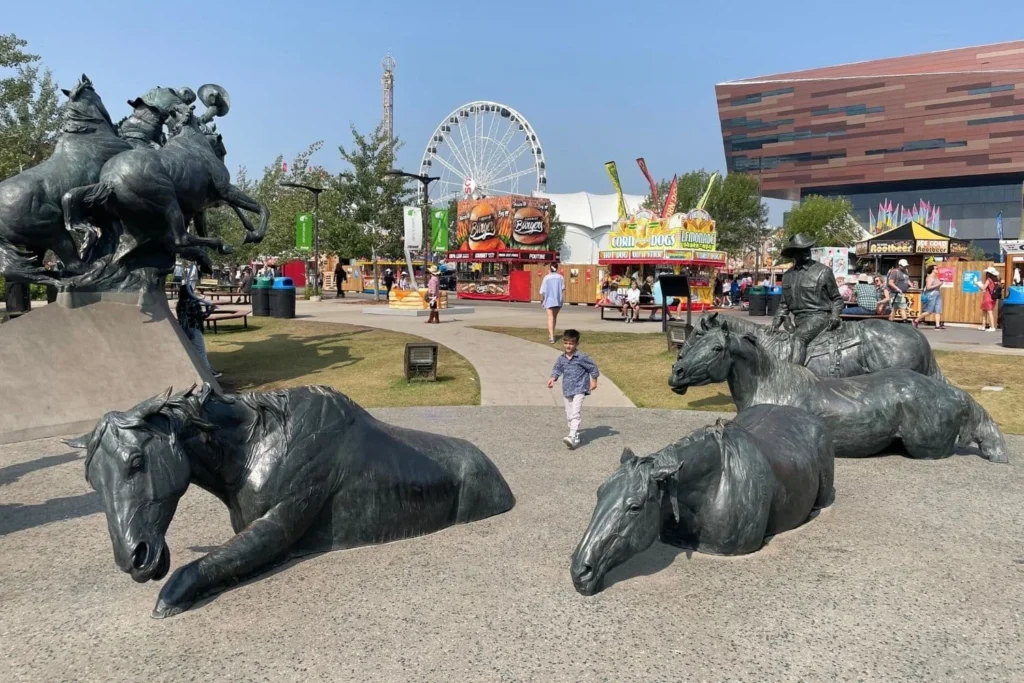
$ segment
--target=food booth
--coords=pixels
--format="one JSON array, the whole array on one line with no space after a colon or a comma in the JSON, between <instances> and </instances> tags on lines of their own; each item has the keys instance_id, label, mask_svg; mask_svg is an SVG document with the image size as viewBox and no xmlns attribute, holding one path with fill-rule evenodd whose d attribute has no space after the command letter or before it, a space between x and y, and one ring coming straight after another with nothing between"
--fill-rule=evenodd
<instances>
[{"instance_id":1,"label":"food booth","mask_svg":"<svg viewBox=\"0 0 1024 683\"><path fill-rule=\"evenodd\" d=\"M648 276L655 277L664 273L685 274L690 278L691 310L705 310L713 307L713 284L719 270L726 265L727 253L715 250L717 239L715 222L705 210L695 209L685 214L677 213L664 220L648 209L616 221L609 233L608 249L599 252L599 265L606 267L599 275L596 285L599 292L605 275L609 274L617 280L619 296L628 288L632 277L638 277L641 283Z\"/></svg>"},{"instance_id":2,"label":"food booth","mask_svg":"<svg viewBox=\"0 0 1024 683\"><path fill-rule=\"evenodd\" d=\"M447 252L445 261L456 269L457 277L456 291L458 299L530 302L531 298L531 274L525 267L530 264L548 265L557 261L558 254L547 249L550 232L549 201L545 199L515 195L458 201L456 231L458 249Z\"/></svg>"},{"instance_id":3,"label":"food booth","mask_svg":"<svg viewBox=\"0 0 1024 683\"><path fill-rule=\"evenodd\" d=\"M854 251L859 260L874 261L874 271L884 277L902 258L908 261L907 271L912 285L907 295L910 317L920 313L920 298L926 266L934 264L942 281L943 319L949 322L980 322L980 297L973 284L974 271L965 260L968 252L969 242L938 233L915 221L911 221L856 243Z\"/></svg>"}]
</instances>

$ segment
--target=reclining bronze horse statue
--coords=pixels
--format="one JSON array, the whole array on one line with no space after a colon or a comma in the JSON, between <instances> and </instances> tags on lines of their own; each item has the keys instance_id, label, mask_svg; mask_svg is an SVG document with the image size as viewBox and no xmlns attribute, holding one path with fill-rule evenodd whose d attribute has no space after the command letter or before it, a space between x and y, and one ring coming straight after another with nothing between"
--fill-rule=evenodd
<instances>
[{"instance_id":1,"label":"reclining bronze horse statue","mask_svg":"<svg viewBox=\"0 0 1024 683\"><path fill-rule=\"evenodd\" d=\"M90 433L67 444L86 449L85 477L102 498L117 566L139 583L164 578L172 560L164 538L180 499L192 483L212 493L228 507L234 536L210 553L177 569L160 592L153 617L169 617L187 609L196 602L297 556L405 539L503 513L514 506L514 496L496 466L476 446L459 439L394 427L379 421L341 393L326 387L312 386L258 393L216 395L208 385L172 396L169 391L124 412L108 412Z\"/></svg>"}]
</instances>

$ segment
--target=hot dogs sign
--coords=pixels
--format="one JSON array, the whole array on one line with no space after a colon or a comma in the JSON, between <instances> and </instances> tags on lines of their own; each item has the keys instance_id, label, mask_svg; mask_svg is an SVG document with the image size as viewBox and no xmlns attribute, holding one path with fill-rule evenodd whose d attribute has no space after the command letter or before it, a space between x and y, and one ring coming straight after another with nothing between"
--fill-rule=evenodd
<instances>
[{"instance_id":1,"label":"hot dogs sign","mask_svg":"<svg viewBox=\"0 0 1024 683\"><path fill-rule=\"evenodd\" d=\"M714 221L706 211L696 209L687 213L677 213L665 218L658 217L653 211L645 209L620 219L612 225L608 235L608 249L613 251L624 250L665 249L699 249L709 251L715 251L717 239Z\"/></svg>"},{"instance_id":2,"label":"hot dogs sign","mask_svg":"<svg viewBox=\"0 0 1024 683\"><path fill-rule=\"evenodd\" d=\"M550 233L549 201L545 199L512 195L459 201L457 221L457 239L460 251L494 252L505 249L542 250L546 248Z\"/></svg>"}]
</instances>

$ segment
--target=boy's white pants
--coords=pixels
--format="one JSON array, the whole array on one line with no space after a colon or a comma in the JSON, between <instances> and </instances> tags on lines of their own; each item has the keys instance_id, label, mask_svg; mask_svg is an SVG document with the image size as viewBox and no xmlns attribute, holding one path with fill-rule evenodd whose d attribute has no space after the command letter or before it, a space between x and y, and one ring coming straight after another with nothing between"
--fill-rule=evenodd
<instances>
[{"instance_id":1,"label":"boy's white pants","mask_svg":"<svg viewBox=\"0 0 1024 683\"><path fill-rule=\"evenodd\" d=\"M563 397L565 406L565 411L569 429L569 436L576 440L581 422L581 416L582 404L586 394L578 394L572 397Z\"/></svg>"}]
</instances>

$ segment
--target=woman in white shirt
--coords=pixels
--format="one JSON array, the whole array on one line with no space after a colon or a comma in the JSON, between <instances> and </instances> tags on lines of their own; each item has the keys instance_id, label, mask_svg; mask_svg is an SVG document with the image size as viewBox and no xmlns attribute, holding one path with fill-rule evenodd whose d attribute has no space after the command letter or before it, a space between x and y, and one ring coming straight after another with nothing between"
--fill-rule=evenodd
<instances>
[{"instance_id":1,"label":"woman in white shirt","mask_svg":"<svg viewBox=\"0 0 1024 683\"><path fill-rule=\"evenodd\" d=\"M626 294L626 300L623 309L623 313L626 323L633 322L639 309L640 296L641 292L639 288L637 280L633 279L630 287Z\"/></svg>"}]
</instances>

